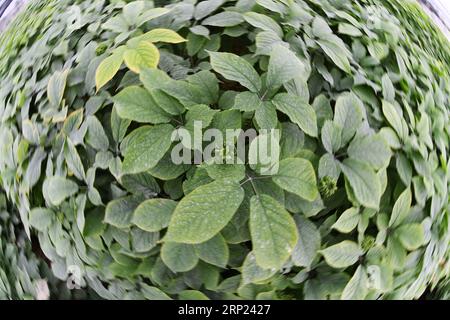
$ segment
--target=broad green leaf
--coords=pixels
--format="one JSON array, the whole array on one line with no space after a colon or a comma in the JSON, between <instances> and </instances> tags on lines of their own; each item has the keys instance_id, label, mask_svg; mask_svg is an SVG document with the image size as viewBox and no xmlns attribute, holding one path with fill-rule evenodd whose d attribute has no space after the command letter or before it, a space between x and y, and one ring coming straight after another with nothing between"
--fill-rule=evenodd
<instances>
[{"instance_id":1,"label":"broad green leaf","mask_svg":"<svg viewBox=\"0 0 450 320\"><path fill-rule=\"evenodd\" d=\"M342 293L341 300L363 300L367 296L368 292L368 280L366 272L363 266L358 266L353 276L347 284Z\"/></svg>"},{"instance_id":2,"label":"broad green leaf","mask_svg":"<svg viewBox=\"0 0 450 320\"><path fill-rule=\"evenodd\" d=\"M154 89L150 91L152 97L157 106L161 109L168 114L173 115L179 115L183 113L184 113L185 109L183 105L175 98L169 95L162 90L158 89Z\"/></svg>"},{"instance_id":3,"label":"broad green leaf","mask_svg":"<svg viewBox=\"0 0 450 320\"><path fill-rule=\"evenodd\" d=\"M256 262L255 256L253 252L250 252L245 259L242 268L242 280L244 284L256 283L264 281L268 279L273 276L276 272L276 270L266 269L261 268Z\"/></svg>"},{"instance_id":4,"label":"broad green leaf","mask_svg":"<svg viewBox=\"0 0 450 320\"><path fill-rule=\"evenodd\" d=\"M256 172L262 175L267 175L274 174L278 172L278 165L280 152L279 137L274 130L269 132L262 132L261 134L251 141L249 149L248 162L251 168Z\"/></svg>"},{"instance_id":5,"label":"broad green leaf","mask_svg":"<svg viewBox=\"0 0 450 320\"><path fill-rule=\"evenodd\" d=\"M394 105L387 101L383 100L382 105L382 110L385 117L387 121L396 132L401 139L405 139L408 133L408 129L404 119L401 116L398 112Z\"/></svg>"},{"instance_id":6,"label":"broad green leaf","mask_svg":"<svg viewBox=\"0 0 450 320\"><path fill-rule=\"evenodd\" d=\"M263 129L267 130L274 129L276 128L278 123L278 119L276 111L276 107L274 106L272 102L266 101L264 101L260 107L256 109L255 113L254 118L259 129Z\"/></svg>"},{"instance_id":7,"label":"broad green leaf","mask_svg":"<svg viewBox=\"0 0 450 320\"><path fill-rule=\"evenodd\" d=\"M111 129L113 138L116 143L120 143L123 139L125 136L129 126L130 126L131 122L131 120L125 119L120 118L117 113L116 108L113 108L111 114Z\"/></svg>"},{"instance_id":8,"label":"broad green leaf","mask_svg":"<svg viewBox=\"0 0 450 320\"><path fill-rule=\"evenodd\" d=\"M174 129L171 125L158 125L151 127L146 126L136 129L130 142L124 153L124 159L122 167L123 173L140 173L155 167L169 149L171 144L171 135Z\"/></svg>"},{"instance_id":9,"label":"broad green leaf","mask_svg":"<svg viewBox=\"0 0 450 320\"><path fill-rule=\"evenodd\" d=\"M244 197L244 192L238 183L227 181L218 180L213 182L199 187L183 198L178 204L172 216L166 236L164 240L169 241L185 243L201 243L210 239L214 236L227 225L240 205Z\"/></svg>"},{"instance_id":10,"label":"broad green leaf","mask_svg":"<svg viewBox=\"0 0 450 320\"><path fill-rule=\"evenodd\" d=\"M276 88L282 85L300 75L306 74L306 67L303 62L296 56L294 52L282 45L275 45L272 49L269 62L266 82L266 86L270 88Z\"/></svg>"},{"instance_id":11,"label":"broad green leaf","mask_svg":"<svg viewBox=\"0 0 450 320\"><path fill-rule=\"evenodd\" d=\"M127 49L124 53L123 57L124 61L128 68L134 72L139 74L143 68L157 68L160 58L160 54L158 49L153 43L146 41L141 41L136 48Z\"/></svg>"},{"instance_id":12,"label":"broad green leaf","mask_svg":"<svg viewBox=\"0 0 450 320\"><path fill-rule=\"evenodd\" d=\"M64 93L66 87L66 83L69 72L69 70L65 70L63 71L55 72L50 78L48 82L47 89L47 95L50 102L55 108L59 107L63 99Z\"/></svg>"},{"instance_id":13,"label":"broad green leaf","mask_svg":"<svg viewBox=\"0 0 450 320\"><path fill-rule=\"evenodd\" d=\"M373 135L355 138L350 144L347 151L348 156L356 160L370 164L374 169L378 170L388 166L391 158L392 154L386 142L383 137L379 134L375 134Z\"/></svg>"},{"instance_id":14,"label":"broad green leaf","mask_svg":"<svg viewBox=\"0 0 450 320\"><path fill-rule=\"evenodd\" d=\"M150 31L139 37L140 41L147 41L152 43L159 42L170 43L175 44L187 41L177 33L175 31L168 29L157 28Z\"/></svg>"},{"instance_id":15,"label":"broad green leaf","mask_svg":"<svg viewBox=\"0 0 450 320\"><path fill-rule=\"evenodd\" d=\"M139 75L139 79L147 90L150 92L155 89L161 89L173 81L164 71L157 69L145 68L144 67Z\"/></svg>"},{"instance_id":16,"label":"broad green leaf","mask_svg":"<svg viewBox=\"0 0 450 320\"><path fill-rule=\"evenodd\" d=\"M236 12L226 11L227 12L222 12L215 15L209 17L202 21L202 25L212 26L219 27L230 27L238 25L245 21L243 17L240 13Z\"/></svg>"},{"instance_id":17,"label":"broad green leaf","mask_svg":"<svg viewBox=\"0 0 450 320\"><path fill-rule=\"evenodd\" d=\"M149 173L146 172L142 173L121 176L121 185L129 192L136 195L142 195L146 197L154 197L160 192L160 188L157 181Z\"/></svg>"},{"instance_id":18,"label":"broad green leaf","mask_svg":"<svg viewBox=\"0 0 450 320\"><path fill-rule=\"evenodd\" d=\"M41 232L46 232L47 230L51 225L54 218L55 217L56 217L55 213L51 210L46 208L36 208L32 209L29 215L29 222L32 227L37 230Z\"/></svg>"},{"instance_id":19,"label":"broad green leaf","mask_svg":"<svg viewBox=\"0 0 450 320\"><path fill-rule=\"evenodd\" d=\"M320 251L319 251L324 257L327 264L334 268L345 268L355 264L363 253L359 246L355 242L347 240L344 241L326 248Z\"/></svg>"},{"instance_id":20,"label":"broad green leaf","mask_svg":"<svg viewBox=\"0 0 450 320\"><path fill-rule=\"evenodd\" d=\"M134 24L138 27L151 20L157 18L170 12L170 9L164 8L153 8L143 12L137 19L137 21L133 21L133 25Z\"/></svg>"},{"instance_id":21,"label":"broad green leaf","mask_svg":"<svg viewBox=\"0 0 450 320\"><path fill-rule=\"evenodd\" d=\"M135 86L131 86L124 89L113 98L114 106L120 118L131 120L142 123L148 123L157 124L170 122L170 115L161 109L150 93L145 89Z\"/></svg>"},{"instance_id":22,"label":"broad green leaf","mask_svg":"<svg viewBox=\"0 0 450 320\"><path fill-rule=\"evenodd\" d=\"M115 76L119 70L123 62L123 54L113 54L106 58L101 62L96 71L95 78L96 85L97 91L99 90Z\"/></svg>"},{"instance_id":23,"label":"broad green leaf","mask_svg":"<svg viewBox=\"0 0 450 320\"><path fill-rule=\"evenodd\" d=\"M342 233L349 233L356 228L360 220L359 210L356 208L351 208L346 210L339 216L339 217L337 221L333 224L332 228L337 230Z\"/></svg>"},{"instance_id":24,"label":"broad green leaf","mask_svg":"<svg viewBox=\"0 0 450 320\"><path fill-rule=\"evenodd\" d=\"M332 154L339 150L341 146L342 127L330 120L326 120L322 127L321 136L322 143L326 151L330 154Z\"/></svg>"},{"instance_id":25,"label":"broad green leaf","mask_svg":"<svg viewBox=\"0 0 450 320\"><path fill-rule=\"evenodd\" d=\"M276 95L272 102L278 110L284 113L289 117L291 121L295 123L308 135L314 137L318 136L317 120L315 112L313 108L308 103L304 101L299 97L291 94L286 93L283 93Z\"/></svg>"},{"instance_id":26,"label":"broad green leaf","mask_svg":"<svg viewBox=\"0 0 450 320\"><path fill-rule=\"evenodd\" d=\"M218 72L221 75L228 80L239 82L243 86L247 88L253 92L259 92L261 89L261 80L258 74L251 64L244 59L234 54L230 53L213 52L209 52L211 59L211 65L214 71Z\"/></svg>"},{"instance_id":27,"label":"broad green leaf","mask_svg":"<svg viewBox=\"0 0 450 320\"><path fill-rule=\"evenodd\" d=\"M392 103L393 102L395 101L395 88L388 74L384 74L382 78L382 88L384 100L385 100Z\"/></svg>"},{"instance_id":28,"label":"broad green leaf","mask_svg":"<svg viewBox=\"0 0 450 320\"><path fill-rule=\"evenodd\" d=\"M389 226L391 227L400 225L401 223L408 215L409 214L412 201L412 194L410 188L405 189L395 202L389 222Z\"/></svg>"},{"instance_id":29,"label":"broad green leaf","mask_svg":"<svg viewBox=\"0 0 450 320\"><path fill-rule=\"evenodd\" d=\"M195 9L194 16L195 19L198 20L202 19L221 7L221 5L226 1L224 0L206 0L208 1L203 1L198 3Z\"/></svg>"},{"instance_id":30,"label":"broad green leaf","mask_svg":"<svg viewBox=\"0 0 450 320\"><path fill-rule=\"evenodd\" d=\"M255 255L256 261L259 266L265 269L280 269L290 256L298 240L298 232L294 220L281 204L271 197L262 193L261 195L256 195L251 198L250 209L250 230L251 234L253 251Z\"/></svg>"},{"instance_id":31,"label":"broad green leaf","mask_svg":"<svg viewBox=\"0 0 450 320\"><path fill-rule=\"evenodd\" d=\"M134 24L143 11L145 7L145 2L143 1L135 1L125 5L122 10L123 10L123 15L125 19L130 26Z\"/></svg>"},{"instance_id":32,"label":"broad green leaf","mask_svg":"<svg viewBox=\"0 0 450 320\"><path fill-rule=\"evenodd\" d=\"M341 169L349 183L356 198L359 203L369 208L378 209L381 196L381 184L379 179L375 172L368 164L349 158L347 159L340 165Z\"/></svg>"},{"instance_id":33,"label":"broad green leaf","mask_svg":"<svg viewBox=\"0 0 450 320\"><path fill-rule=\"evenodd\" d=\"M335 107L334 122L342 128L342 139L341 144L344 145L348 143L351 140L362 123L363 116L362 111L364 107L361 101L353 94L343 94L338 97Z\"/></svg>"},{"instance_id":34,"label":"broad green leaf","mask_svg":"<svg viewBox=\"0 0 450 320\"><path fill-rule=\"evenodd\" d=\"M332 30L325 19L320 16L316 16L318 17L315 17L312 23L312 33L315 37L322 38L326 38L334 33L333 32Z\"/></svg>"},{"instance_id":35,"label":"broad green leaf","mask_svg":"<svg viewBox=\"0 0 450 320\"><path fill-rule=\"evenodd\" d=\"M195 290L184 290L179 293L179 300L209 300L209 298L203 293L199 291Z\"/></svg>"},{"instance_id":36,"label":"broad green leaf","mask_svg":"<svg viewBox=\"0 0 450 320\"><path fill-rule=\"evenodd\" d=\"M275 20L273 20L270 16L254 12L248 12L243 15L243 17L246 22L255 27L261 29L265 31L271 31L281 37L283 36L283 31L282 29Z\"/></svg>"},{"instance_id":37,"label":"broad green leaf","mask_svg":"<svg viewBox=\"0 0 450 320\"><path fill-rule=\"evenodd\" d=\"M186 244L170 242L164 242L161 249L161 257L164 263L168 268L174 272L185 272L191 270L196 266L198 262L198 258L195 252L194 246Z\"/></svg>"},{"instance_id":38,"label":"broad green leaf","mask_svg":"<svg viewBox=\"0 0 450 320\"><path fill-rule=\"evenodd\" d=\"M422 225L418 223L410 223L412 224L407 224L399 226L395 232L400 242L406 250L412 251L417 249L422 246L425 242L425 238L424 229Z\"/></svg>"},{"instance_id":39,"label":"broad green leaf","mask_svg":"<svg viewBox=\"0 0 450 320\"><path fill-rule=\"evenodd\" d=\"M132 222L141 229L150 232L154 232L159 231L167 227L173 212L175 209L177 202L167 199L149 199L140 204L135 210L133 215Z\"/></svg>"},{"instance_id":40,"label":"broad green leaf","mask_svg":"<svg viewBox=\"0 0 450 320\"><path fill-rule=\"evenodd\" d=\"M218 80L214 73L206 70L203 70L187 77L186 79L188 82L198 86L202 90L202 94L207 100L208 104L213 104L217 102L219 98L219 85Z\"/></svg>"},{"instance_id":41,"label":"broad green leaf","mask_svg":"<svg viewBox=\"0 0 450 320\"><path fill-rule=\"evenodd\" d=\"M109 147L109 140L101 123L96 116L89 116L86 121L88 126L87 135L86 133L85 142L97 150L103 151L107 151Z\"/></svg>"},{"instance_id":42,"label":"broad green leaf","mask_svg":"<svg viewBox=\"0 0 450 320\"><path fill-rule=\"evenodd\" d=\"M78 179L82 181L86 180L86 176L83 164L76 148L70 139L71 138L67 138L65 142L64 149L64 156L68 167Z\"/></svg>"},{"instance_id":43,"label":"broad green leaf","mask_svg":"<svg viewBox=\"0 0 450 320\"><path fill-rule=\"evenodd\" d=\"M141 290L140 290L146 299L151 300L171 300L171 298L165 293L156 287L150 286L145 283L140 283Z\"/></svg>"},{"instance_id":44,"label":"broad green leaf","mask_svg":"<svg viewBox=\"0 0 450 320\"><path fill-rule=\"evenodd\" d=\"M245 165L237 164L228 164L224 163L222 164L215 164L205 165L205 168L209 175L212 179L217 180L224 179L239 182L245 178Z\"/></svg>"},{"instance_id":45,"label":"broad green leaf","mask_svg":"<svg viewBox=\"0 0 450 320\"><path fill-rule=\"evenodd\" d=\"M314 223L300 215L295 215L294 219L296 223L299 237L296 245L293 251L292 256L293 265L305 267L310 267L320 248L321 238L320 232L317 228Z\"/></svg>"},{"instance_id":46,"label":"broad green leaf","mask_svg":"<svg viewBox=\"0 0 450 320\"><path fill-rule=\"evenodd\" d=\"M225 268L228 262L229 258L229 250L228 246L223 237L218 233L216 236L205 242L195 245L195 250L199 258L204 261L210 264L215 265L219 267Z\"/></svg>"},{"instance_id":47,"label":"broad green leaf","mask_svg":"<svg viewBox=\"0 0 450 320\"><path fill-rule=\"evenodd\" d=\"M136 208L139 204L142 197L140 196L127 196L129 197L120 198L109 202L105 210L105 215L104 222L114 226L118 228L127 228L132 225L132 221L133 213Z\"/></svg>"},{"instance_id":48,"label":"broad green leaf","mask_svg":"<svg viewBox=\"0 0 450 320\"><path fill-rule=\"evenodd\" d=\"M315 173L312 164L307 160L299 158L289 158L281 161L280 160L278 173L273 176L273 181L279 186L285 190L295 194L308 201L314 201L318 195L317 182Z\"/></svg>"},{"instance_id":49,"label":"broad green leaf","mask_svg":"<svg viewBox=\"0 0 450 320\"><path fill-rule=\"evenodd\" d=\"M74 182L63 177L57 176L47 177L43 183L42 192L46 200L52 205L58 206L67 198L77 193L78 191L78 185Z\"/></svg>"},{"instance_id":50,"label":"broad green leaf","mask_svg":"<svg viewBox=\"0 0 450 320\"><path fill-rule=\"evenodd\" d=\"M172 161L171 152L167 152L164 157L160 160L156 166L146 171L154 177L158 179L166 181L175 179L182 175L182 174L188 170L189 165L181 164L176 164Z\"/></svg>"},{"instance_id":51,"label":"broad green leaf","mask_svg":"<svg viewBox=\"0 0 450 320\"><path fill-rule=\"evenodd\" d=\"M347 73L351 73L351 68L349 60L351 58L351 54L345 45L343 41L336 36L332 35L328 36L316 41L318 44L326 54L339 68Z\"/></svg>"},{"instance_id":52,"label":"broad green leaf","mask_svg":"<svg viewBox=\"0 0 450 320\"><path fill-rule=\"evenodd\" d=\"M263 102L256 93L255 93L247 91L237 94L234 100L234 104L233 109L236 109L245 112L251 112L257 110L257 109L262 107L263 103Z\"/></svg>"}]
</instances>

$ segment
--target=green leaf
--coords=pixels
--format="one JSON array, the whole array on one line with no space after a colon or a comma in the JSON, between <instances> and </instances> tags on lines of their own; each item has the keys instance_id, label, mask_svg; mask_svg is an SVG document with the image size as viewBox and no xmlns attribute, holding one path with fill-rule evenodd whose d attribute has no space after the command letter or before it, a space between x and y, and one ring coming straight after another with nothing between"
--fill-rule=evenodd
<instances>
[{"instance_id":1,"label":"green leaf","mask_svg":"<svg viewBox=\"0 0 450 320\"><path fill-rule=\"evenodd\" d=\"M236 95L233 108L244 112L251 112L257 110L257 109L262 107L263 103L263 102L256 93L246 91L240 93Z\"/></svg>"},{"instance_id":2,"label":"green leaf","mask_svg":"<svg viewBox=\"0 0 450 320\"><path fill-rule=\"evenodd\" d=\"M212 164L204 166L208 173L211 178L215 180L225 179L227 180L239 182L245 178L245 165L235 164L229 164L223 163L225 164Z\"/></svg>"},{"instance_id":3,"label":"green leaf","mask_svg":"<svg viewBox=\"0 0 450 320\"><path fill-rule=\"evenodd\" d=\"M363 266L358 266L353 276L347 284L344 289L341 296L341 300L363 300L367 296L368 292L368 280L366 272Z\"/></svg>"},{"instance_id":4,"label":"green leaf","mask_svg":"<svg viewBox=\"0 0 450 320\"><path fill-rule=\"evenodd\" d=\"M47 95L50 102L54 107L59 107L63 98L66 85L66 81L70 70L65 70L63 71L59 71L54 73L50 78L48 82L47 91Z\"/></svg>"},{"instance_id":5,"label":"green leaf","mask_svg":"<svg viewBox=\"0 0 450 320\"><path fill-rule=\"evenodd\" d=\"M116 143L120 143L123 139L125 136L129 126L130 126L131 122L131 120L125 119L120 118L117 113L116 108L113 108L111 114L111 129L113 138Z\"/></svg>"},{"instance_id":6,"label":"green leaf","mask_svg":"<svg viewBox=\"0 0 450 320\"><path fill-rule=\"evenodd\" d=\"M122 167L123 173L140 173L155 167L169 149L171 144L171 135L175 128L170 125L158 125L151 127L145 126L135 130L132 138L124 153L124 159Z\"/></svg>"},{"instance_id":7,"label":"green leaf","mask_svg":"<svg viewBox=\"0 0 450 320\"><path fill-rule=\"evenodd\" d=\"M234 54L230 53L213 52L209 52L211 60L211 65L214 71L218 72L221 75L228 80L239 82L243 86L247 88L253 92L259 92L261 89L261 80L258 74L251 64L244 59Z\"/></svg>"},{"instance_id":8,"label":"green leaf","mask_svg":"<svg viewBox=\"0 0 450 320\"><path fill-rule=\"evenodd\" d=\"M308 103L304 101L299 97L291 94L285 93L281 93L274 97L273 102L278 110L284 113L289 117L291 121L295 123L308 135L314 137L318 136L317 120L315 112L313 108Z\"/></svg>"},{"instance_id":9,"label":"green leaf","mask_svg":"<svg viewBox=\"0 0 450 320\"><path fill-rule=\"evenodd\" d=\"M320 248L321 238L320 232L317 228L314 223L300 215L295 215L294 219L296 223L299 237L296 245L293 251L292 255L292 259L293 263L297 266L310 267Z\"/></svg>"},{"instance_id":10,"label":"green leaf","mask_svg":"<svg viewBox=\"0 0 450 320\"><path fill-rule=\"evenodd\" d=\"M256 263L256 259L254 253L250 252L245 259L242 268L242 279L244 284L257 283L262 282L272 277L276 272L276 270L266 269L262 268Z\"/></svg>"},{"instance_id":11,"label":"green leaf","mask_svg":"<svg viewBox=\"0 0 450 320\"><path fill-rule=\"evenodd\" d=\"M337 221L333 224L331 228L335 229L342 233L349 233L356 228L360 220L359 210L356 208L351 208L346 210L339 216L339 217Z\"/></svg>"},{"instance_id":12,"label":"green leaf","mask_svg":"<svg viewBox=\"0 0 450 320\"><path fill-rule=\"evenodd\" d=\"M86 176L83 164L76 148L70 139L71 138L67 138L65 142L64 149L64 156L68 167L74 174L78 179L82 181L86 180Z\"/></svg>"},{"instance_id":13,"label":"green leaf","mask_svg":"<svg viewBox=\"0 0 450 320\"><path fill-rule=\"evenodd\" d=\"M315 37L322 38L326 38L334 33L333 32L332 30L325 19L320 16L316 16L318 17L315 17L312 23L312 33Z\"/></svg>"},{"instance_id":14,"label":"green leaf","mask_svg":"<svg viewBox=\"0 0 450 320\"><path fill-rule=\"evenodd\" d=\"M100 64L96 70L95 79L97 91L99 90L115 76L119 70L123 62L123 54L112 54L112 55L104 59Z\"/></svg>"},{"instance_id":15,"label":"green leaf","mask_svg":"<svg viewBox=\"0 0 450 320\"><path fill-rule=\"evenodd\" d=\"M395 232L399 240L405 249L412 251L417 249L422 246L425 242L425 238L424 229L422 225L418 223L413 223L400 226L398 228Z\"/></svg>"},{"instance_id":16,"label":"green leaf","mask_svg":"<svg viewBox=\"0 0 450 320\"><path fill-rule=\"evenodd\" d=\"M199 187L183 198L178 204L172 216L166 236L164 240L169 241L185 243L201 243L210 239L214 236L227 225L240 205L244 197L244 192L238 183L227 181L218 180L211 183Z\"/></svg>"},{"instance_id":17,"label":"green leaf","mask_svg":"<svg viewBox=\"0 0 450 320\"><path fill-rule=\"evenodd\" d=\"M348 158L340 166L351 187L354 194L359 203L369 208L378 209L381 196L381 184L379 178L371 167L367 164Z\"/></svg>"},{"instance_id":18,"label":"green leaf","mask_svg":"<svg viewBox=\"0 0 450 320\"><path fill-rule=\"evenodd\" d=\"M269 129L274 129L276 128L278 123L278 119L275 106L274 106L272 102L268 101L264 101L261 106L257 109L256 110L254 118L255 118L256 123L260 129L271 130Z\"/></svg>"},{"instance_id":19,"label":"green leaf","mask_svg":"<svg viewBox=\"0 0 450 320\"><path fill-rule=\"evenodd\" d=\"M153 43L158 42L162 42L175 44L187 41L177 33L175 31L168 29L157 28L150 31L139 37L139 40L143 41L147 41Z\"/></svg>"},{"instance_id":20,"label":"green leaf","mask_svg":"<svg viewBox=\"0 0 450 320\"><path fill-rule=\"evenodd\" d=\"M137 19L137 21L133 21L134 24L138 27L151 20L159 17L166 14L166 13L170 12L170 9L164 8L152 8L142 13Z\"/></svg>"},{"instance_id":21,"label":"green leaf","mask_svg":"<svg viewBox=\"0 0 450 320\"><path fill-rule=\"evenodd\" d=\"M228 12L222 12L215 15L209 17L202 21L202 25L212 26L219 27L230 27L238 25L245 21L243 17L240 13L236 12L226 11Z\"/></svg>"},{"instance_id":22,"label":"green leaf","mask_svg":"<svg viewBox=\"0 0 450 320\"><path fill-rule=\"evenodd\" d=\"M280 86L293 79L299 75L303 75L307 74L306 65L296 56L294 52L282 45L275 45L272 49L270 56L266 81L266 86L269 88L276 88Z\"/></svg>"},{"instance_id":23,"label":"green leaf","mask_svg":"<svg viewBox=\"0 0 450 320\"><path fill-rule=\"evenodd\" d=\"M168 268L174 272L186 272L193 269L198 263L198 258L194 250L194 246L186 244L170 242L166 242L162 244L161 253L161 257L164 263Z\"/></svg>"},{"instance_id":24,"label":"green leaf","mask_svg":"<svg viewBox=\"0 0 450 320\"><path fill-rule=\"evenodd\" d=\"M124 89L113 98L114 106L120 118L131 120L142 123L148 123L157 124L170 122L170 115L161 109L150 93L145 89L135 86L131 86Z\"/></svg>"},{"instance_id":25,"label":"green leaf","mask_svg":"<svg viewBox=\"0 0 450 320\"><path fill-rule=\"evenodd\" d=\"M179 293L179 300L209 300L209 298L203 293L199 291L195 290L184 290Z\"/></svg>"},{"instance_id":26,"label":"green leaf","mask_svg":"<svg viewBox=\"0 0 450 320\"><path fill-rule=\"evenodd\" d=\"M342 145L347 144L351 140L362 123L363 113L364 107L361 101L353 94L344 94L339 96L336 102L334 118L334 122L342 128Z\"/></svg>"},{"instance_id":27,"label":"green leaf","mask_svg":"<svg viewBox=\"0 0 450 320\"><path fill-rule=\"evenodd\" d=\"M411 189L407 188L398 198L395 203L392 212L389 222L389 226L391 227L400 225L401 223L408 215L409 214L412 201L412 196Z\"/></svg>"},{"instance_id":28,"label":"green leaf","mask_svg":"<svg viewBox=\"0 0 450 320\"><path fill-rule=\"evenodd\" d=\"M348 156L356 160L370 164L374 169L378 170L388 166L392 155L391 151L383 137L379 134L375 134L373 135L355 138L350 144L348 150L347 149Z\"/></svg>"},{"instance_id":29,"label":"green leaf","mask_svg":"<svg viewBox=\"0 0 450 320\"><path fill-rule=\"evenodd\" d=\"M273 181L279 186L285 190L295 194L308 201L314 201L318 195L317 182L315 173L312 164L307 160L299 158L289 158L281 161L280 160L278 173L273 176Z\"/></svg>"},{"instance_id":30,"label":"green leaf","mask_svg":"<svg viewBox=\"0 0 450 320\"><path fill-rule=\"evenodd\" d=\"M383 100L382 105L382 110L385 117L387 121L390 125L396 132L401 139L405 139L408 133L408 130L407 125L405 121L401 116L395 107L390 102Z\"/></svg>"},{"instance_id":31,"label":"green leaf","mask_svg":"<svg viewBox=\"0 0 450 320\"><path fill-rule=\"evenodd\" d=\"M148 284L142 283L140 285L142 294L143 294L146 299L151 300L172 300L169 296L159 289L155 287L147 285Z\"/></svg>"},{"instance_id":32,"label":"green leaf","mask_svg":"<svg viewBox=\"0 0 450 320\"><path fill-rule=\"evenodd\" d=\"M185 109L183 105L175 98L169 95L162 90L158 89L154 89L150 91L152 97L157 106L161 109L168 114L173 115L179 115L183 113L184 113Z\"/></svg>"},{"instance_id":33,"label":"green leaf","mask_svg":"<svg viewBox=\"0 0 450 320\"><path fill-rule=\"evenodd\" d=\"M326 120L323 125L322 129L321 134L322 143L326 151L330 154L332 154L340 149L341 145L342 127L330 120Z\"/></svg>"},{"instance_id":34,"label":"green leaf","mask_svg":"<svg viewBox=\"0 0 450 320\"><path fill-rule=\"evenodd\" d=\"M339 243L321 250L320 252L324 257L328 265L335 268L345 268L355 264L363 253L359 246L355 242L347 240L345 240Z\"/></svg>"},{"instance_id":35,"label":"green leaf","mask_svg":"<svg viewBox=\"0 0 450 320\"><path fill-rule=\"evenodd\" d=\"M204 261L210 264L215 265L219 267L225 268L228 262L229 258L229 250L228 246L223 237L218 233L216 236L205 242L195 245L195 250L199 258Z\"/></svg>"},{"instance_id":36,"label":"green leaf","mask_svg":"<svg viewBox=\"0 0 450 320\"><path fill-rule=\"evenodd\" d=\"M261 29L265 31L271 31L278 35L278 36L283 37L283 31L282 29L275 20L273 20L270 16L254 12L248 12L243 15L243 17L246 22L255 27Z\"/></svg>"},{"instance_id":37,"label":"green leaf","mask_svg":"<svg viewBox=\"0 0 450 320\"><path fill-rule=\"evenodd\" d=\"M123 8L123 15L125 19L130 26L134 24L139 16L140 16L145 6L145 2L143 1L136 1L126 4Z\"/></svg>"},{"instance_id":38,"label":"green leaf","mask_svg":"<svg viewBox=\"0 0 450 320\"><path fill-rule=\"evenodd\" d=\"M153 43L146 41L141 41L136 48L127 49L124 53L123 58L128 68L134 72L139 74L143 68L157 68L160 58L160 54L158 49Z\"/></svg>"},{"instance_id":39,"label":"green leaf","mask_svg":"<svg viewBox=\"0 0 450 320\"><path fill-rule=\"evenodd\" d=\"M345 45L343 41L336 36L332 35L327 36L317 41L318 44L329 58L334 62L336 66L347 73L351 73L351 68L349 60L351 58L351 54Z\"/></svg>"},{"instance_id":40,"label":"green leaf","mask_svg":"<svg viewBox=\"0 0 450 320\"><path fill-rule=\"evenodd\" d=\"M95 149L102 151L107 151L109 147L109 140L101 123L96 116L89 116L86 121L88 126L88 130L85 139L86 142Z\"/></svg>"},{"instance_id":41,"label":"green leaf","mask_svg":"<svg viewBox=\"0 0 450 320\"><path fill-rule=\"evenodd\" d=\"M205 17L209 15L216 10L221 7L225 0L206 0L208 1L203 1L198 3L195 9L194 18L197 20L203 19Z\"/></svg>"},{"instance_id":42,"label":"green leaf","mask_svg":"<svg viewBox=\"0 0 450 320\"><path fill-rule=\"evenodd\" d=\"M29 215L29 222L32 227L41 232L47 232L47 230L51 225L54 217L56 217L55 213L51 210L46 208L36 208L32 209Z\"/></svg>"},{"instance_id":43,"label":"green leaf","mask_svg":"<svg viewBox=\"0 0 450 320\"><path fill-rule=\"evenodd\" d=\"M280 269L290 256L298 240L298 233L294 220L281 204L268 195L262 194L251 197L250 206L250 230L251 234L253 251L255 255L257 264L264 269Z\"/></svg>"},{"instance_id":44,"label":"green leaf","mask_svg":"<svg viewBox=\"0 0 450 320\"><path fill-rule=\"evenodd\" d=\"M219 85L218 80L214 73L206 70L203 70L187 77L186 79L188 82L198 86L201 89L205 99L207 99L208 104L213 104L217 102L219 98Z\"/></svg>"},{"instance_id":45,"label":"green leaf","mask_svg":"<svg viewBox=\"0 0 450 320\"><path fill-rule=\"evenodd\" d=\"M78 185L74 182L63 177L56 176L46 178L43 184L42 191L45 199L52 205L58 206L67 198L77 193L78 191Z\"/></svg>"},{"instance_id":46,"label":"green leaf","mask_svg":"<svg viewBox=\"0 0 450 320\"><path fill-rule=\"evenodd\" d=\"M156 232L161 230L167 227L177 204L175 201L167 199L150 199L141 203L135 210L133 215L132 222L141 229L150 232Z\"/></svg>"},{"instance_id":47,"label":"green leaf","mask_svg":"<svg viewBox=\"0 0 450 320\"><path fill-rule=\"evenodd\" d=\"M131 220L132 222L133 213L136 208L139 204L141 200L141 196L127 196L129 197L120 198L109 202L105 210L105 215L104 222L114 226L118 228L127 228L132 225Z\"/></svg>"}]
</instances>

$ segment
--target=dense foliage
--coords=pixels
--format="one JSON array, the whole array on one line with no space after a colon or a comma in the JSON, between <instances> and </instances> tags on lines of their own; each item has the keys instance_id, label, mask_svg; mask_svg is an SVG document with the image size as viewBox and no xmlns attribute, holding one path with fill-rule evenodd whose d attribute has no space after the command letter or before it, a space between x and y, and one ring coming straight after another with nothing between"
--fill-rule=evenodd
<instances>
[{"instance_id":1,"label":"dense foliage","mask_svg":"<svg viewBox=\"0 0 450 320\"><path fill-rule=\"evenodd\" d=\"M229 299L233 298L260 299L414 299L450 275L449 250L449 102L450 86L448 42L426 21L418 25L419 8L401 1L359 0L255 0L159 1L90 0L46 1L35 2L0 39L0 182L29 236L34 234L56 277L63 280L78 274L77 285L93 289L102 298L165 299ZM258 129L259 137L247 145L249 157L257 160L252 144L265 138L262 129L280 129L281 136L272 147L277 155L279 170L271 175L262 173L262 164L173 164L170 155L175 145L170 138L176 127L195 132L194 121L201 121L204 129ZM217 154L227 158L236 145L217 145Z\"/></svg>"}]
</instances>

